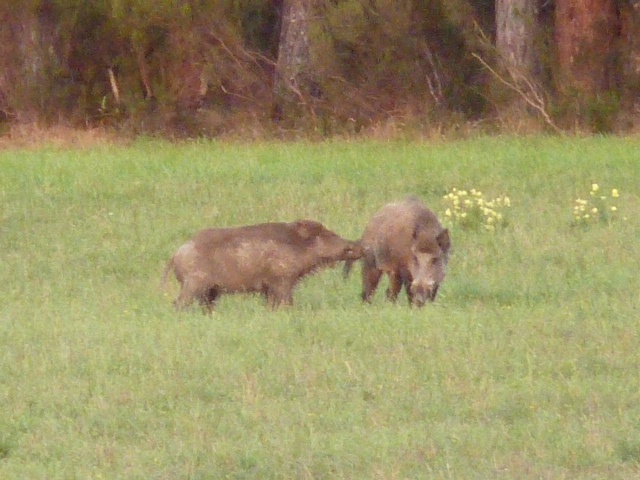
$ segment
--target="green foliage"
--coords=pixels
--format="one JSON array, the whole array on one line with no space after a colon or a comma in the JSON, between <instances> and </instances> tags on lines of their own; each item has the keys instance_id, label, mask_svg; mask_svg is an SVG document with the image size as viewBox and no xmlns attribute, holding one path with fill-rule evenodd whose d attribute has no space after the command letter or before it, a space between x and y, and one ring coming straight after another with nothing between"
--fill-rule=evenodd
<instances>
[{"instance_id":1,"label":"green foliage","mask_svg":"<svg viewBox=\"0 0 640 480\"><path fill-rule=\"evenodd\" d=\"M611 133L614 129L616 120L620 110L620 102L619 95L614 92L609 92L596 97L586 104L586 117L589 125L594 133Z\"/></svg>"},{"instance_id":2,"label":"green foliage","mask_svg":"<svg viewBox=\"0 0 640 480\"><path fill-rule=\"evenodd\" d=\"M287 478L384 478L617 479L637 478L640 429L637 310L640 279L634 258L640 258L637 141L612 138L500 138L429 144L362 142L227 144L204 142L173 144L142 139L131 145L68 150L57 148L0 151L0 249L3 253L0 309L0 479ZM380 295L371 306L360 304L358 277L342 280L339 267L318 273L299 284L293 308L269 311L261 299L245 295L224 297L212 318L194 310L177 315L171 304L176 284L165 295L159 285L161 270L174 249L199 228L314 217L347 238L357 238L373 213L383 204L415 193L435 211L442 211L449 185L473 185L484 192L508 192L513 198L508 227L495 236L472 230L452 229L453 252L438 301L421 309L409 308L404 298L392 306ZM567 221L567 205L593 180L619 188L629 221L573 229Z\"/></svg>"},{"instance_id":3,"label":"green foliage","mask_svg":"<svg viewBox=\"0 0 640 480\"><path fill-rule=\"evenodd\" d=\"M321 27L317 31L311 46L315 49L316 67L334 115L366 122L385 111L412 112L427 116L436 111L441 114L443 107L455 111L462 111L471 115L480 113L477 91L472 78L478 76L479 64L470 61L467 34L463 25L473 16L470 9L444 8L442 2L413 0L404 2L352 0L346 0L324 6ZM377 105L372 104L369 95L377 96ZM455 2L457 6L464 6L467 2Z\"/></svg>"},{"instance_id":4,"label":"green foliage","mask_svg":"<svg viewBox=\"0 0 640 480\"><path fill-rule=\"evenodd\" d=\"M560 124L582 128L594 133L610 133L614 131L621 109L620 96L615 92L610 92L597 95L587 95L576 89L566 89L562 94L558 94L557 99L552 107L551 112Z\"/></svg>"},{"instance_id":5,"label":"green foliage","mask_svg":"<svg viewBox=\"0 0 640 480\"><path fill-rule=\"evenodd\" d=\"M263 0L243 0L235 2L233 10L230 14L238 16L239 22L239 29L245 44L248 48L276 58L279 41L279 23L277 2L266 2Z\"/></svg>"},{"instance_id":6,"label":"green foliage","mask_svg":"<svg viewBox=\"0 0 640 480\"><path fill-rule=\"evenodd\" d=\"M12 49L1 65L18 79L27 72L25 63L35 63L39 69L33 80L37 87L6 91L11 108L29 110L48 119L69 119L83 125L116 125L136 131L172 129L174 123L190 130L187 123L203 123L205 134L216 134L218 127L212 124L207 131L206 118L182 122L185 116L197 117L195 111L204 107L216 123L232 123L234 115L269 120L273 97L272 88L280 31L279 4L262 0L237 0L186 2L175 0L152 2L146 0L54 1L35 0L9 21L29 24L41 44ZM313 85L296 126L305 122L326 133L354 130L394 115L439 121L447 111L476 115L483 111L484 101L477 88L479 66L469 59L471 36L465 27L476 14L466 0L451 2L413 0L404 2L349 0L321 3L312 18L314 64ZM7 30L6 46L25 44L25 39ZM28 59L22 52L33 52ZM36 15L40 8L47 14Z\"/></svg>"},{"instance_id":7,"label":"green foliage","mask_svg":"<svg viewBox=\"0 0 640 480\"><path fill-rule=\"evenodd\" d=\"M156 3L148 0L9 0L0 5L5 28L0 33L0 120L71 122L77 125L114 125L127 132L209 136L246 127L248 119L267 131L272 127L325 135L357 133L386 123L408 128L440 130L496 117L521 129L522 117L538 112L519 107L522 97L485 69L472 54L481 54L491 67L501 71L490 40L495 37L495 3L488 0L330 0L314 3L311 24L312 72L308 87L292 100L299 104L289 122L274 123L274 83L279 43L281 3L264 0L162 0ZM554 18L555 2L543 2L538 12L539 29L532 43L539 60L532 78L544 103L546 121L564 129L606 133L633 127L633 92L638 79L616 59L609 70L621 74L609 91L587 96L580 88L568 88L558 67ZM632 58L634 48L621 40L616 48L616 58ZM586 72L595 56L584 49L580 59ZM623 30L633 30L632 20ZM478 25L487 36L482 40Z\"/></svg>"}]
</instances>

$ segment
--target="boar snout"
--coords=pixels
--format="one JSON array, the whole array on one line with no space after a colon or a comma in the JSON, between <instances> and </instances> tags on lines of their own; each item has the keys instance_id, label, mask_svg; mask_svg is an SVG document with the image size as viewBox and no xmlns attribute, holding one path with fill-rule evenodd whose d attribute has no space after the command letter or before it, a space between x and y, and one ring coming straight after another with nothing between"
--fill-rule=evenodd
<instances>
[{"instance_id":1,"label":"boar snout","mask_svg":"<svg viewBox=\"0 0 640 480\"><path fill-rule=\"evenodd\" d=\"M425 284L415 282L410 285L410 300L412 304L418 307L424 306L427 301L432 302L435 300L439 288L439 284L434 282Z\"/></svg>"},{"instance_id":2,"label":"boar snout","mask_svg":"<svg viewBox=\"0 0 640 480\"><path fill-rule=\"evenodd\" d=\"M364 250L362 246L358 243L354 242L345 248L344 255L344 260L348 261L357 260L364 256Z\"/></svg>"},{"instance_id":3,"label":"boar snout","mask_svg":"<svg viewBox=\"0 0 640 480\"><path fill-rule=\"evenodd\" d=\"M365 250L360 242L354 242L348 248L345 253L344 263L343 270L343 278L347 279L350 274L352 268L355 261L360 259L365 256Z\"/></svg>"},{"instance_id":4,"label":"boar snout","mask_svg":"<svg viewBox=\"0 0 640 480\"><path fill-rule=\"evenodd\" d=\"M323 261L333 265L338 262L343 261L347 263L350 263L363 257L364 252L359 243L344 241L341 239L342 244L339 250L334 252L328 251L323 258Z\"/></svg>"}]
</instances>

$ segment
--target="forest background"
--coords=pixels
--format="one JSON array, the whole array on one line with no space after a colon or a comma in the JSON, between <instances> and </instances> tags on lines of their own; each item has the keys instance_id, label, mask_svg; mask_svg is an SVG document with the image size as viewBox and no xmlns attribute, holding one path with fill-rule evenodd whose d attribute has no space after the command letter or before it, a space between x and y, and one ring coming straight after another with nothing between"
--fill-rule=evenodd
<instances>
[{"instance_id":1,"label":"forest background","mask_svg":"<svg viewBox=\"0 0 640 480\"><path fill-rule=\"evenodd\" d=\"M0 5L0 124L4 132L17 125L67 126L85 128L104 127L125 135L154 134L171 137L215 137L266 138L296 136L443 134L468 131L524 133L537 132L634 133L640 124L640 1L634 0L105 0L4 0Z\"/></svg>"}]
</instances>

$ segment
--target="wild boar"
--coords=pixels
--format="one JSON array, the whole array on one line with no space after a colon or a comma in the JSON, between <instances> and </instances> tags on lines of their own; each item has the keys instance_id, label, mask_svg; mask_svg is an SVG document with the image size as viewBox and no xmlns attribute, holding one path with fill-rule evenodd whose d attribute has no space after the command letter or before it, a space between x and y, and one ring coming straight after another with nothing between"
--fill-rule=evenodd
<instances>
[{"instance_id":1,"label":"wild boar","mask_svg":"<svg viewBox=\"0 0 640 480\"><path fill-rule=\"evenodd\" d=\"M163 275L163 284L166 284L167 275L172 269L182 288L174 303L177 309L183 309L197 299L206 311L212 312L216 299L223 293L258 293L264 296L272 308L283 304L291 305L293 301L293 290L300 279L322 267L342 261L362 258L362 249L358 243L346 240L326 228L320 223L310 220L299 220L291 223L272 223L226 228L211 228L201 231L179 248L168 262Z\"/></svg>"},{"instance_id":2,"label":"wild boar","mask_svg":"<svg viewBox=\"0 0 640 480\"><path fill-rule=\"evenodd\" d=\"M440 285L444 278L451 244L448 230L442 227L436 216L417 197L410 197L403 201L387 204L373 216L366 227L360 243L364 250L362 261L363 301L370 302L383 273L388 275L390 282L387 292L387 298L395 303L401 289L404 287L411 305L422 306L428 301L434 301ZM345 275L348 275L353 260L345 262Z\"/></svg>"}]
</instances>

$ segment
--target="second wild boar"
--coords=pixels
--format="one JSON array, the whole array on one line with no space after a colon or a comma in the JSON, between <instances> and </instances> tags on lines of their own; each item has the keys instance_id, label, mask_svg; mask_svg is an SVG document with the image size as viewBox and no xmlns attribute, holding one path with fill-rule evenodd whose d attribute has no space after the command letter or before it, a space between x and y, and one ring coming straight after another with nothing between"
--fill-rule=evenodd
<instances>
[{"instance_id":1,"label":"second wild boar","mask_svg":"<svg viewBox=\"0 0 640 480\"><path fill-rule=\"evenodd\" d=\"M401 289L405 288L410 304L422 307L426 301L433 301L444 278L451 244L448 230L442 227L435 214L430 210L417 197L410 197L403 201L388 204L381 208L370 220L360 241L364 251L362 262L363 300L369 302L376 290L383 273L388 275L390 282L387 292L387 298L395 302ZM345 263L345 273L349 273L352 261Z\"/></svg>"},{"instance_id":2,"label":"second wild boar","mask_svg":"<svg viewBox=\"0 0 640 480\"><path fill-rule=\"evenodd\" d=\"M324 227L321 223L310 220L300 220L290 223L272 223L226 228L210 228L201 231L177 250L166 266L163 276L163 284L172 269L182 289L174 303L177 309L183 309L196 300L211 314L217 297L226 293L259 293L265 297L272 308L284 304L291 305L293 301L293 290L300 279L322 267L340 261L360 259L362 255L362 249L357 242L348 241Z\"/></svg>"}]
</instances>

